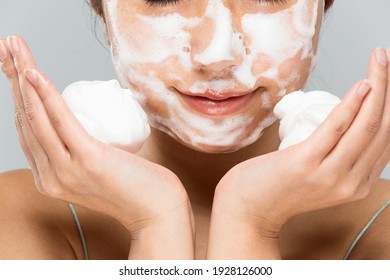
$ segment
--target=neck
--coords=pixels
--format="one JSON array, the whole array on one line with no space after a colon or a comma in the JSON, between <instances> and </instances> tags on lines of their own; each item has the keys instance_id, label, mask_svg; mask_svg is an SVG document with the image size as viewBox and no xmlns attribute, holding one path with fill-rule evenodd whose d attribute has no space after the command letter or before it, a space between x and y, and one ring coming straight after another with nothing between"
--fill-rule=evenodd
<instances>
[{"instance_id":1,"label":"neck","mask_svg":"<svg viewBox=\"0 0 390 280\"><path fill-rule=\"evenodd\" d=\"M153 162L161 165L169 169L179 177L185 187L192 204L204 208L211 209L212 202L215 188L220 180L231 168L240 163L251 158L275 151L278 147L279 143L278 132L278 122L277 122L265 130L261 138L251 145L232 153L216 154L203 153L189 148L176 141L168 135L156 129L152 129L151 136L140 153L141 156Z\"/></svg>"}]
</instances>

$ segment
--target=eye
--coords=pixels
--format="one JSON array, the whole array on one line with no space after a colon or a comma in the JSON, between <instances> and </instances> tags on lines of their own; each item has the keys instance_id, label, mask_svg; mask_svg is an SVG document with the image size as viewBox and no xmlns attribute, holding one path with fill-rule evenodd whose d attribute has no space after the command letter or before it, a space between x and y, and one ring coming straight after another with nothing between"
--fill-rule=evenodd
<instances>
[{"instance_id":1,"label":"eye","mask_svg":"<svg viewBox=\"0 0 390 280\"><path fill-rule=\"evenodd\" d=\"M281 3L285 4L288 1L286 0L258 0L257 1L261 3L259 4L271 4L273 5Z\"/></svg>"},{"instance_id":2,"label":"eye","mask_svg":"<svg viewBox=\"0 0 390 280\"><path fill-rule=\"evenodd\" d=\"M151 6L166 6L170 4L175 4L179 2L181 0L146 0L146 3Z\"/></svg>"},{"instance_id":3,"label":"eye","mask_svg":"<svg viewBox=\"0 0 390 280\"><path fill-rule=\"evenodd\" d=\"M181 0L146 0L147 4L148 4L151 6L165 6L171 4L175 4L179 2ZM263 4L272 4L285 3L288 1L286 0L256 0L259 2Z\"/></svg>"}]
</instances>

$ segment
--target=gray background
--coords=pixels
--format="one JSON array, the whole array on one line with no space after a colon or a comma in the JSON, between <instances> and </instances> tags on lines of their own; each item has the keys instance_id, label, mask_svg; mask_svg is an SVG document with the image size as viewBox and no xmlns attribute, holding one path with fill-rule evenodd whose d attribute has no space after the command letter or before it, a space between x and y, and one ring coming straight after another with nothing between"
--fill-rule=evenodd
<instances>
[{"instance_id":1,"label":"gray background","mask_svg":"<svg viewBox=\"0 0 390 280\"><path fill-rule=\"evenodd\" d=\"M49 75L61 91L70 83L80 80L107 80L115 77L108 49L99 43L94 34L94 23L87 5L81 0L54 1L50 0L1 0L0 19L0 37L4 39L7 35L14 34L22 35L30 45L39 67ZM342 97L349 87L357 81L365 77L368 58L372 49L378 46L390 47L390 18L388 14L390 10L390 1L382 0L336 0L335 5L327 16L321 43L319 60L317 66L308 83L307 89L320 89L329 91ZM13 105L9 88L4 75L0 74L0 172L27 167L27 162L19 146L13 120ZM390 179L390 163L387 168L381 176ZM97 32L101 42L105 41L98 24Z\"/></svg>"}]
</instances>

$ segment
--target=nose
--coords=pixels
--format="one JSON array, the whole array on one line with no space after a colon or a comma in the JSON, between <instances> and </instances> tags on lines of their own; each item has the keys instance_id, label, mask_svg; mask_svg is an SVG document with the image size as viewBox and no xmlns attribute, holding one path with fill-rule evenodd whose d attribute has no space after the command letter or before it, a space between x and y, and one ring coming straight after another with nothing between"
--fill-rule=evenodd
<instances>
[{"instance_id":1,"label":"nose","mask_svg":"<svg viewBox=\"0 0 390 280\"><path fill-rule=\"evenodd\" d=\"M224 70L241 64L243 59L243 54L245 49L242 37L239 33L235 31L231 11L223 5L222 1L216 0L209 0L209 2L205 16L210 18L213 26L213 33L207 36L211 37L209 43L206 48L197 53L193 54L193 62L198 66L202 68L206 68L212 71L219 72ZM209 33L207 30L203 30L203 35ZM208 28L207 24L202 28Z\"/></svg>"}]
</instances>

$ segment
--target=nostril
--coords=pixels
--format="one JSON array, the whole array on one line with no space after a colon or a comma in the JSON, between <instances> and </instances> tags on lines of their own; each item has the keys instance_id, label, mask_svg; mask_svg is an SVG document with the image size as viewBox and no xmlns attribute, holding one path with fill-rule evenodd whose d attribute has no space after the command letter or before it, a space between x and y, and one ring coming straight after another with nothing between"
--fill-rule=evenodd
<instances>
[{"instance_id":1,"label":"nostril","mask_svg":"<svg viewBox=\"0 0 390 280\"><path fill-rule=\"evenodd\" d=\"M194 63L195 63L205 68L206 67L222 69L227 67L227 68L241 64L244 56L250 54L250 49L245 47L242 40L238 39L240 35L236 33L233 33L228 35L224 34L228 38L214 38L210 45L202 52L197 54L193 57Z\"/></svg>"}]
</instances>

